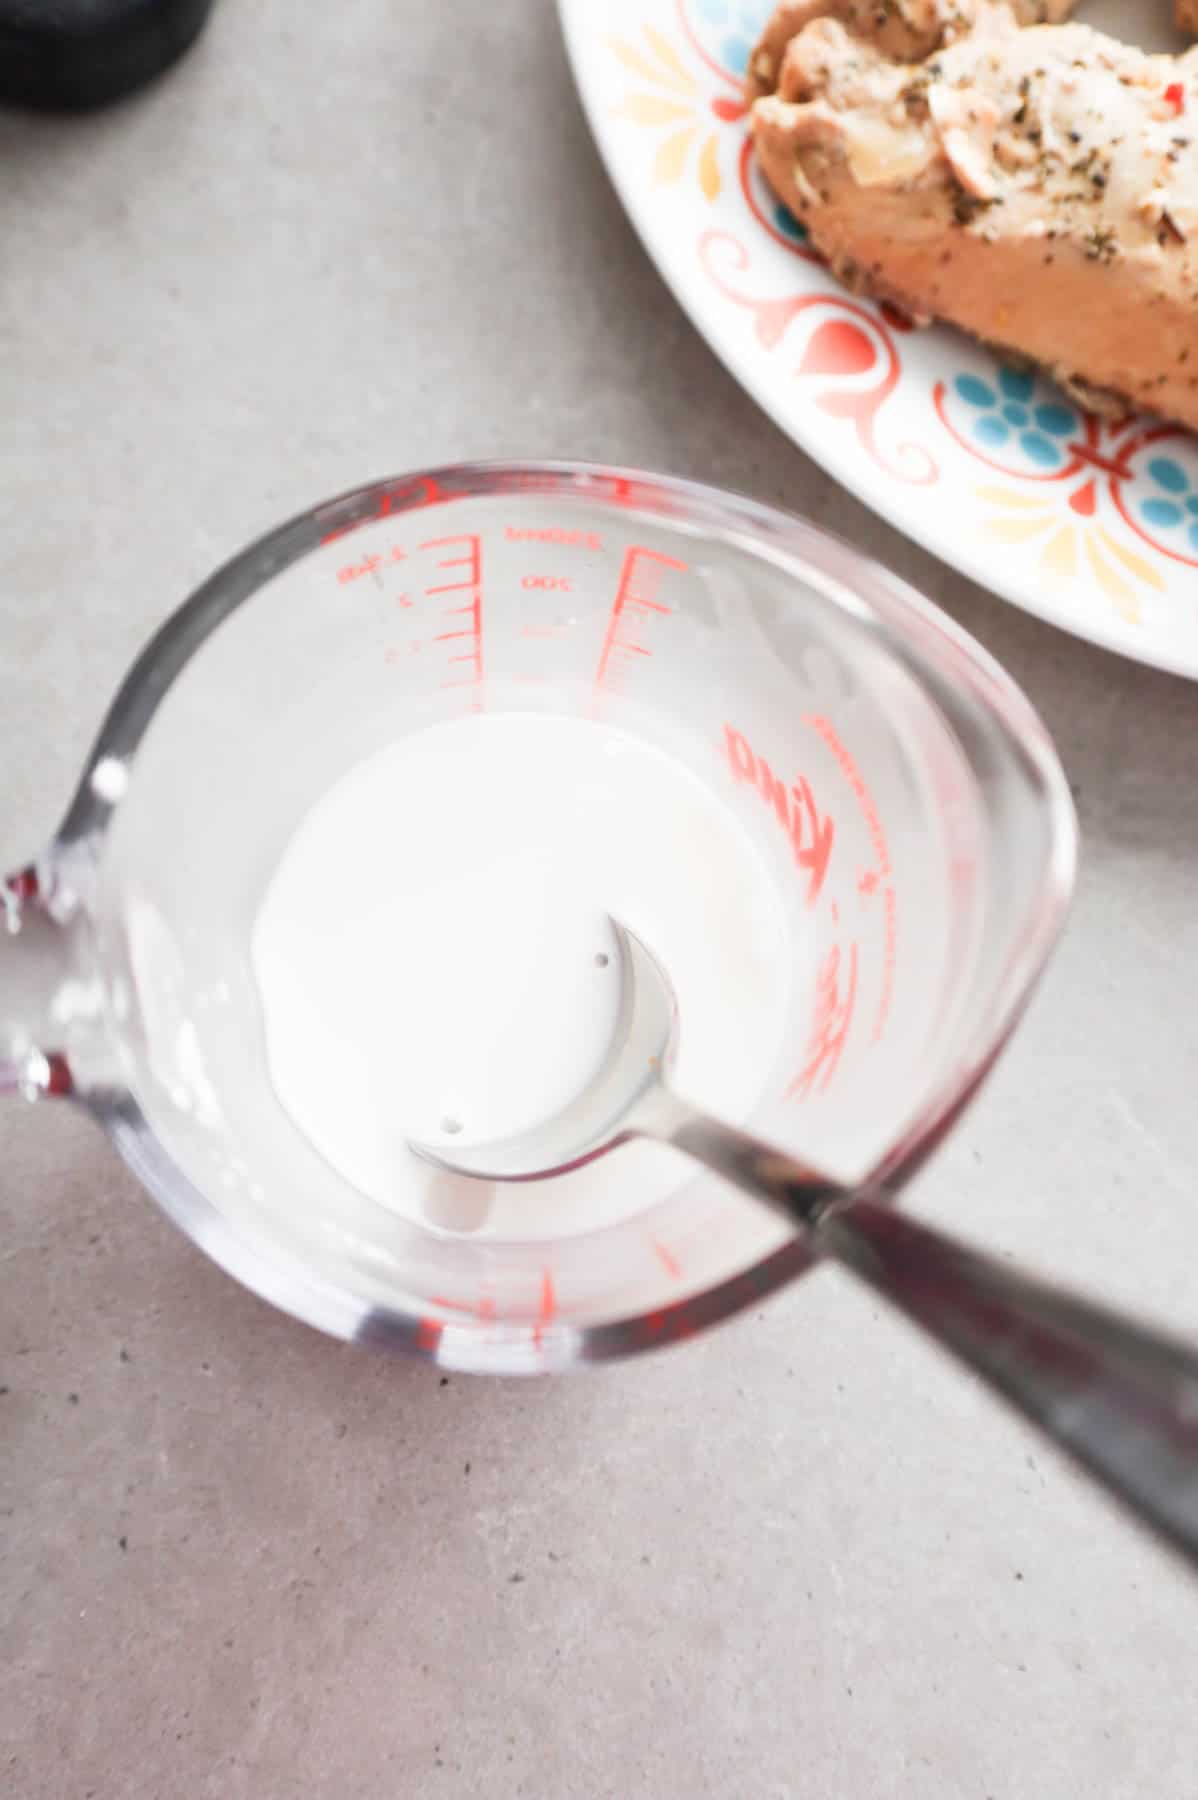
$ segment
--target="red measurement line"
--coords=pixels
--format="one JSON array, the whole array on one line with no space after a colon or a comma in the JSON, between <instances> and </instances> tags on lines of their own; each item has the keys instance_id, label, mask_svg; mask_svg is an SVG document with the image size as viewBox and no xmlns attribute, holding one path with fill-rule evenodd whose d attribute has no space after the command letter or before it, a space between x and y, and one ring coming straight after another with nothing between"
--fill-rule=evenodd
<instances>
[{"instance_id":1,"label":"red measurement line","mask_svg":"<svg viewBox=\"0 0 1198 1800\"><path fill-rule=\"evenodd\" d=\"M681 1277L681 1268L676 1258L664 1244L657 1237L651 1240L653 1249L666 1272L671 1278L676 1280Z\"/></svg>"},{"instance_id":2,"label":"red measurement line","mask_svg":"<svg viewBox=\"0 0 1198 1800\"><path fill-rule=\"evenodd\" d=\"M558 1310L554 1283L551 1271L548 1267L543 1267L540 1311L532 1333L533 1346L539 1349L542 1343L545 1326L552 1322Z\"/></svg>"},{"instance_id":3,"label":"red measurement line","mask_svg":"<svg viewBox=\"0 0 1198 1800\"><path fill-rule=\"evenodd\" d=\"M445 617L467 617L470 622L468 628L439 633L434 642L472 640L472 648L467 654L449 656L450 664L469 663L474 667L474 686L481 686L484 674L482 609L482 555L481 540L477 533L427 540L420 546L421 550L467 547L467 554L442 558L434 566L438 572L461 568L469 571L466 579L437 584L424 589L426 598L452 593L467 592L472 596L467 604L446 609ZM471 683L443 683L442 687L471 685Z\"/></svg>"},{"instance_id":4,"label":"red measurement line","mask_svg":"<svg viewBox=\"0 0 1198 1800\"><path fill-rule=\"evenodd\" d=\"M497 1315L497 1307L494 1298L484 1292L475 1300L461 1300L444 1296L432 1296L432 1304L449 1311L460 1313L483 1320L494 1320Z\"/></svg>"},{"instance_id":5,"label":"red measurement line","mask_svg":"<svg viewBox=\"0 0 1198 1800\"><path fill-rule=\"evenodd\" d=\"M625 613L635 608L643 614L654 612L669 614L672 609L654 598L664 571L670 569L685 572L688 567L686 563L641 546L630 546L625 553L617 593L609 619L596 677L596 688L602 687L610 671L613 654L617 649L644 655L652 655L651 649L621 640L620 633ZM637 592L638 580L642 587Z\"/></svg>"}]
</instances>

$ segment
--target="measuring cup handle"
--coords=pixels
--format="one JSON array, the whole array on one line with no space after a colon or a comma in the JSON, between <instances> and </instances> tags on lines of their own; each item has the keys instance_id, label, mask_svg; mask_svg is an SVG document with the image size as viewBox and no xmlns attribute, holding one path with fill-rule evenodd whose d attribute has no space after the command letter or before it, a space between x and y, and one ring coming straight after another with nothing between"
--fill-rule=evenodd
<instances>
[{"instance_id":1,"label":"measuring cup handle","mask_svg":"<svg viewBox=\"0 0 1198 1800\"><path fill-rule=\"evenodd\" d=\"M815 1249L849 1268L965 1363L1101 1481L1111 1493L1198 1565L1198 1350L1129 1318L1073 1295L954 1241L875 1200L862 1198L826 1212L812 1229Z\"/></svg>"},{"instance_id":2,"label":"measuring cup handle","mask_svg":"<svg viewBox=\"0 0 1198 1800\"><path fill-rule=\"evenodd\" d=\"M52 1017L54 999L70 972L66 933L43 904L38 870L32 866L0 882L0 1095L17 1094L27 1098L68 1094L73 1085L67 1058L54 1044L59 1030Z\"/></svg>"}]
</instances>

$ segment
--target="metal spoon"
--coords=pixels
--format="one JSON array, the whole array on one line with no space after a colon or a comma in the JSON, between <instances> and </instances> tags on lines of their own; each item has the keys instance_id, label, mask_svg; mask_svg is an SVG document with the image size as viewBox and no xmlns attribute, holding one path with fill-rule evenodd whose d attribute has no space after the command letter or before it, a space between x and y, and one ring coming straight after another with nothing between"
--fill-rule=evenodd
<instances>
[{"instance_id":1,"label":"metal spoon","mask_svg":"<svg viewBox=\"0 0 1198 1800\"><path fill-rule=\"evenodd\" d=\"M1149 1327L1042 1282L893 1210L881 1189L849 1190L752 1136L688 1105L666 1083L677 1039L677 1008L669 979L639 938L615 924L623 965L622 1008L610 1055L590 1088L558 1116L518 1137L479 1147L414 1148L450 1169L496 1181L542 1180L580 1166L635 1137L673 1144L806 1232L813 1253L848 1268L946 1348L1079 1461L1126 1506L1198 1565L1198 1351Z\"/></svg>"}]
</instances>

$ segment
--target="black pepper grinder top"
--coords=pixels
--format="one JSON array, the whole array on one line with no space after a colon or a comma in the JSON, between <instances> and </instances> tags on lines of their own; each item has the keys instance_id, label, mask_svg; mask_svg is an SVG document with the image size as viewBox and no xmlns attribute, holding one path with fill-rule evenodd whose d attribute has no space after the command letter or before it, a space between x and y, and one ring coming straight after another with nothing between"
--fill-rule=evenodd
<instances>
[{"instance_id":1,"label":"black pepper grinder top","mask_svg":"<svg viewBox=\"0 0 1198 1800\"><path fill-rule=\"evenodd\" d=\"M213 0L0 0L0 101L47 110L80 110L95 107L130 93L166 69L192 44L207 18Z\"/></svg>"}]
</instances>

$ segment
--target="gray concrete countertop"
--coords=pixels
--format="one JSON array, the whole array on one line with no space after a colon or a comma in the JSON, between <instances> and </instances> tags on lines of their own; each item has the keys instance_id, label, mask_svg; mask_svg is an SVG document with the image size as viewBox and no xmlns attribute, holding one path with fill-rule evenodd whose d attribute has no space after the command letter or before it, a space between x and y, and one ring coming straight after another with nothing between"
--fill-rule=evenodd
<instances>
[{"instance_id":1,"label":"gray concrete countertop","mask_svg":"<svg viewBox=\"0 0 1198 1800\"><path fill-rule=\"evenodd\" d=\"M290 1322L232 1284L167 1224L86 1124L55 1107L4 1111L0 1334L0 1791L16 1800L391 1800L391 1796L792 1797L808 1800L1193 1800L1198 1590L1034 1439L871 1299L824 1272L700 1342L570 1382L497 1385L351 1351ZM911 1198L922 1213L1184 1327L1198 1327L1197 786L1198 688L1109 658L984 595L877 522L780 436L717 364L660 285L613 197L577 108L548 0L294 6L279 0L222 0L192 57L151 93L84 121L0 117L0 859L11 864L51 828L112 689L149 630L227 553L294 510L367 477L445 458L523 454L611 459L703 477L803 511L880 555L946 607L1006 662L1043 710L1077 787L1085 866L1068 940L1001 1071Z\"/></svg>"}]
</instances>

